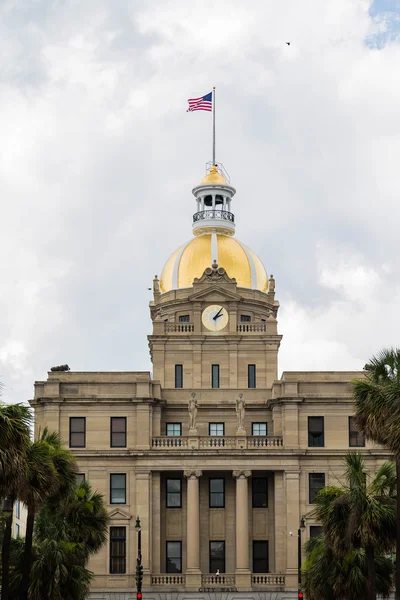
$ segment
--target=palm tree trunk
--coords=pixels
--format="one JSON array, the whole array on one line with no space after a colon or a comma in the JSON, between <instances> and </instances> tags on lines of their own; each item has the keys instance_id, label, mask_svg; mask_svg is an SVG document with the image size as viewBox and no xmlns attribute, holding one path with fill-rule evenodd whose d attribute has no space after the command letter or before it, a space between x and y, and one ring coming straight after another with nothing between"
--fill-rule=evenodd
<instances>
[{"instance_id":1,"label":"palm tree trunk","mask_svg":"<svg viewBox=\"0 0 400 600\"><path fill-rule=\"evenodd\" d=\"M396 554L395 573L395 577L396 589L395 596L396 600L400 600L400 458L397 458L396 461L397 497L396 504L397 508L396 513Z\"/></svg>"},{"instance_id":2,"label":"palm tree trunk","mask_svg":"<svg viewBox=\"0 0 400 600\"><path fill-rule=\"evenodd\" d=\"M1 596L2 600L9 600L9 567L10 549L12 533L12 514L5 519L5 524L4 535L3 539L1 560L2 566Z\"/></svg>"},{"instance_id":3,"label":"palm tree trunk","mask_svg":"<svg viewBox=\"0 0 400 600\"><path fill-rule=\"evenodd\" d=\"M368 589L367 598L369 600L376 600L376 576L374 556L374 550L373 546L368 546L365 548L367 563L367 569L368 573L367 578L367 591Z\"/></svg>"},{"instance_id":4,"label":"palm tree trunk","mask_svg":"<svg viewBox=\"0 0 400 600\"><path fill-rule=\"evenodd\" d=\"M26 532L24 552L22 578L20 588L20 600L28 600L28 593L30 581L30 574L32 557L33 534L35 515L35 506L28 506L28 510L26 528Z\"/></svg>"}]
</instances>

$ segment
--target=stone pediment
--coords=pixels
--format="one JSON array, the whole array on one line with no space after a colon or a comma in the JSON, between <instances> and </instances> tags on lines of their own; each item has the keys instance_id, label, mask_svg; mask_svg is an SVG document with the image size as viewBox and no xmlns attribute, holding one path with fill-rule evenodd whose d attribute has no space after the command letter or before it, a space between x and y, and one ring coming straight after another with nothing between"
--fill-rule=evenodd
<instances>
[{"instance_id":1,"label":"stone pediment","mask_svg":"<svg viewBox=\"0 0 400 600\"><path fill-rule=\"evenodd\" d=\"M127 513L119 508L117 508L109 513L109 516L111 520L129 520L133 517Z\"/></svg>"},{"instance_id":2,"label":"stone pediment","mask_svg":"<svg viewBox=\"0 0 400 600\"><path fill-rule=\"evenodd\" d=\"M206 301L208 300L213 301L235 301L237 302L242 300L242 297L238 294L228 289L222 288L216 285L211 285L213 286L208 286L199 290L187 298L191 301L195 301L199 300Z\"/></svg>"},{"instance_id":3,"label":"stone pediment","mask_svg":"<svg viewBox=\"0 0 400 600\"><path fill-rule=\"evenodd\" d=\"M194 279L193 284L194 293L188 299L192 301L197 300L212 300L214 301L221 300L239 301L243 298L236 292L237 286L236 278L230 278L224 268L218 266L218 264L214 261L213 265L205 270L202 276Z\"/></svg>"}]
</instances>

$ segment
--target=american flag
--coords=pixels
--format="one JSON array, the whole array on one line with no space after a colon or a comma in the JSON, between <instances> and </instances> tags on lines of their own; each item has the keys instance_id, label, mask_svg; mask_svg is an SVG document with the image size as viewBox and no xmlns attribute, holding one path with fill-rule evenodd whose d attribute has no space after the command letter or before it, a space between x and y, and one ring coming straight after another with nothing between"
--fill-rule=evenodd
<instances>
[{"instance_id":1,"label":"american flag","mask_svg":"<svg viewBox=\"0 0 400 600\"><path fill-rule=\"evenodd\" d=\"M186 112L190 112L200 110L211 112L212 110L212 91L202 97L196 98L188 99L189 106Z\"/></svg>"}]
</instances>

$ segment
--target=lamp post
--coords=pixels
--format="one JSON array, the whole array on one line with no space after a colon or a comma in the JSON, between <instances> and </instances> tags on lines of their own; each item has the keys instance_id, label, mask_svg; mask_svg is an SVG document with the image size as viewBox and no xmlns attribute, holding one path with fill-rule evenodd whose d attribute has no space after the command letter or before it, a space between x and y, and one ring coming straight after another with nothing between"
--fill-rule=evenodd
<instances>
[{"instance_id":1,"label":"lamp post","mask_svg":"<svg viewBox=\"0 0 400 600\"><path fill-rule=\"evenodd\" d=\"M135 528L138 534L138 551L136 571L136 578L137 596L137 600L142 600L142 590L143 568L142 564L141 541L141 526L139 516L137 516L136 521Z\"/></svg>"},{"instance_id":2,"label":"lamp post","mask_svg":"<svg viewBox=\"0 0 400 600\"><path fill-rule=\"evenodd\" d=\"M302 560L301 559L302 545L301 538L301 534L305 529L305 521L304 517L301 517L300 523L298 531L298 585L299 591L298 589L298 594L301 594L300 588L301 586L301 564ZM302 598L302 595L298 597Z\"/></svg>"}]
</instances>

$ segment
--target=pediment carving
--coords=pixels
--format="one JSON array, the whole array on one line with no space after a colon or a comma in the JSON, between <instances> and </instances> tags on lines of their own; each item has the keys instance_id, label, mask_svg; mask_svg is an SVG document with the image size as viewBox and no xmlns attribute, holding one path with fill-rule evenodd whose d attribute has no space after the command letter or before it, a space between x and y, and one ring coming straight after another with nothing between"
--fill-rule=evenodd
<instances>
[{"instance_id":1,"label":"pediment carving","mask_svg":"<svg viewBox=\"0 0 400 600\"><path fill-rule=\"evenodd\" d=\"M198 300L213 301L233 301L237 302L242 300L242 298L237 292L237 283L235 278L230 278L224 268L218 266L218 264L214 261L213 265L205 270L203 274L200 278L194 278L193 285L194 292L188 299L192 301Z\"/></svg>"},{"instance_id":2,"label":"pediment carving","mask_svg":"<svg viewBox=\"0 0 400 600\"><path fill-rule=\"evenodd\" d=\"M129 520L133 517L127 513L119 508L117 508L109 513L109 516L111 520Z\"/></svg>"},{"instance_id":3,"label":"pediment carving","mask_svg":"<svg viewBox=\"0 0 400 600\"><path fill-rule=\"evenodd\" d=\"M206 268L203 274L200 278L195 278L193 284L204 283L221 283L225 282L226 283L237 284L236 279L229 277L226 271L223 267L218 267L218 264L214 260L212 267Z\"/></svg>"}]
</instances>

